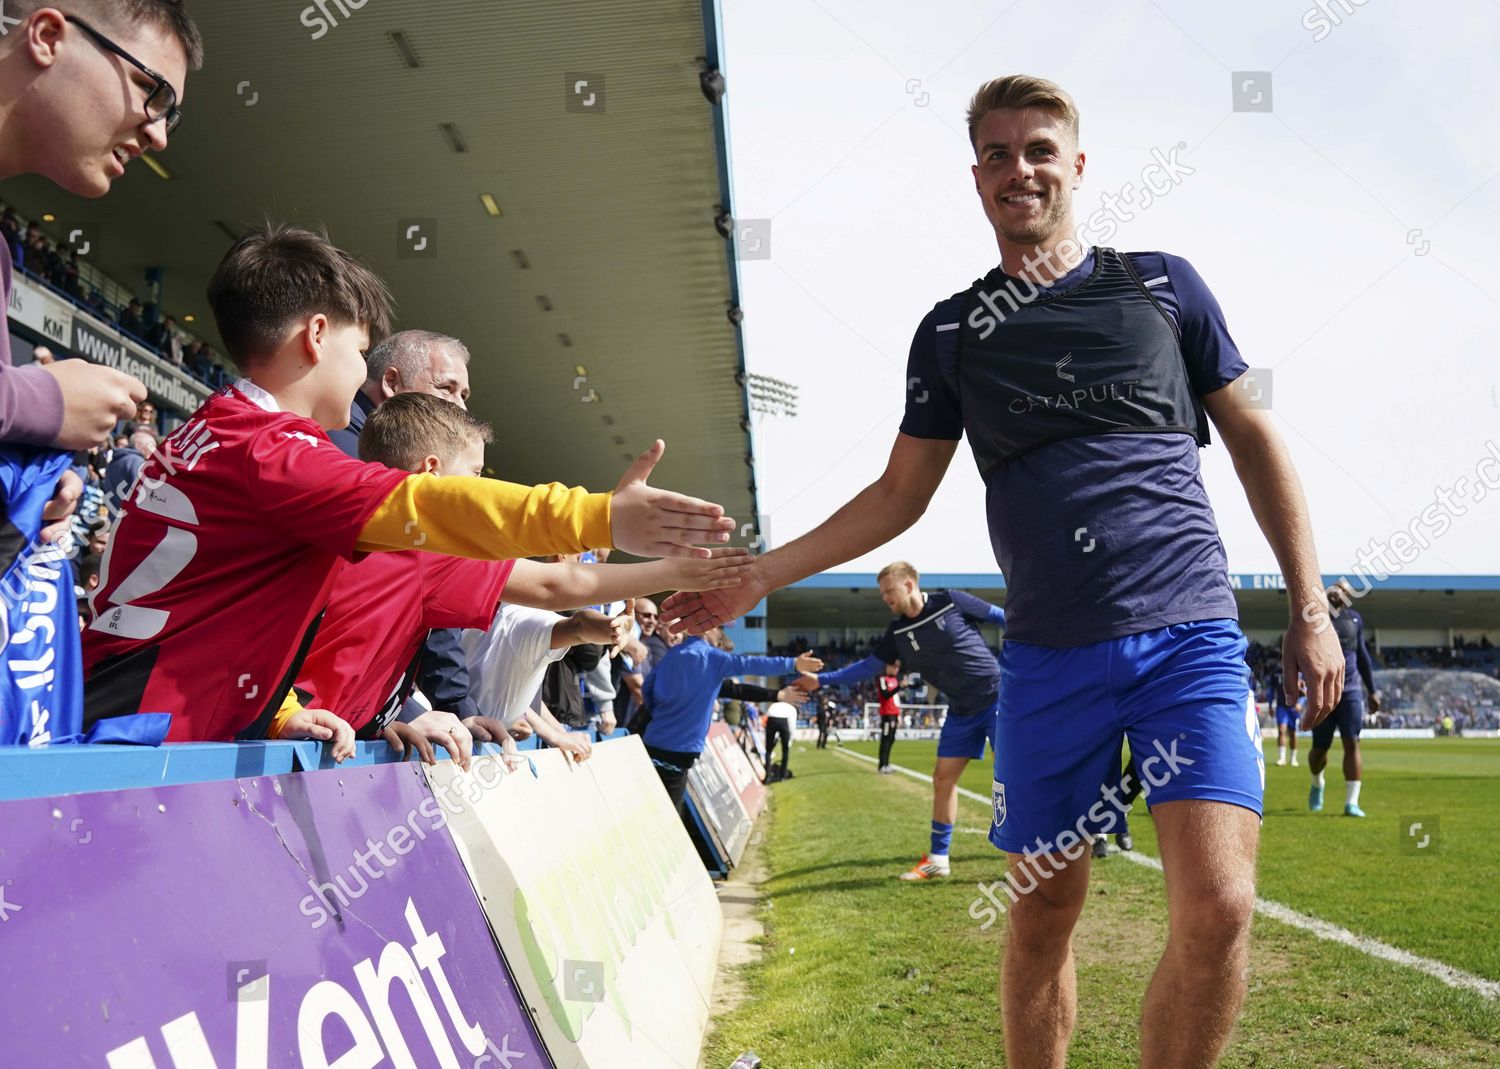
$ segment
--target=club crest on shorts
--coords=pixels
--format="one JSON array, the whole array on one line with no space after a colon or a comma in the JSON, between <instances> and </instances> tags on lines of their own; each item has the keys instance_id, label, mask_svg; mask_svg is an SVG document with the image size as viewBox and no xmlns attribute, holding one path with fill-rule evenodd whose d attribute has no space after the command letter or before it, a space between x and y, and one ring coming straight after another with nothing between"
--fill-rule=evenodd
<instances>
[{"instance_id":1,"label":"club crest on shorts","mask_svg":"<svg viewBox=\"0 0 1500 1069\"><path fill-rule=\"evenodd\" d=\"M993 826L998 829L1005 821L1007 811L1006 807L1005 786L1002 781L992 781L992 796Z\"/></svg>"}]
</instances>

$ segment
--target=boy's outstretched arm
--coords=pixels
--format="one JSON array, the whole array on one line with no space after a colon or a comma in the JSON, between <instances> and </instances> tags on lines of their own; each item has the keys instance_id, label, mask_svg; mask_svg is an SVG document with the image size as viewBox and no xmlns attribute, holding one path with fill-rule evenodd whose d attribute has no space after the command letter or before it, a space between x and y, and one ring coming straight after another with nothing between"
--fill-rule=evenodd
<instances>
[{"instance_id":1,"label":"boy's outstretched arm","mask_svg":"<svg viewBox=\"0 0 1500 1069\"><path fill-rule=\"evenodd\" d=\"M593 493L556 483L528 487L489 479L457 479L415 474L405 478L377 508L362 530L356 548L363 551L422 550L477 559L500 559L613 548L648 557L710 557L710 550L696 544L726 542L734 524L719 505L649 486L646 481L665 448L660 439L628 468L612 493Z\"/></svg>"},{"instance_id":2,"label":"boy's outstretched arm","mask_svg":"<svg viewBox=\"0 0 1500 1069\"><path fill-rule=\"evenodd\" d=\"M680 558L633 564L540 563L523 559L516 561L502 596L506 602L535 608L558 611L646 596L664 590L702 590L734 587L750 570L752 560L749 550L741 547L718 547L709 558Z\"/></svg>"},{"instance_id":3,"label":"boy's outstretched arm","mask_svg":"<svg viewBox=\"0 0 1500 1069\"><path fill-rule=\"evenodd\" d=\"M946 471L958 444L957 440L917 438L901 432L895 441L884 473L810 533L757 558L752 574L739 586L726 591L679 592L662 603L660 621L674 632L701 634L713 626L726 624L746 613L770 593L799 580L872 551L910 527L921 516Z\"/></svg>"}]
</instances>

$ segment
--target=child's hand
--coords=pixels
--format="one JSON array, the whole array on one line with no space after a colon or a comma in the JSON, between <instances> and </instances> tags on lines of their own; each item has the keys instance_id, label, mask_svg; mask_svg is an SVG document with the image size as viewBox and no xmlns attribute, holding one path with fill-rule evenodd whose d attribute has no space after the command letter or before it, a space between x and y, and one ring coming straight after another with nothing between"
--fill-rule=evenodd
<instances>
[{"instance_id":1,"label":"child's hand","mask_svg":"<svg viewBox=\"0 0 1500 1069\"><path fill-rule=\"evenodd\" d=\"M668 586L685 591L701 591L737 587L750 573L754 559L749 549L744 547L719 547L711 550L711 556L707 559L686 558L667 561Z\"/></svg>"},{"instance_id":2,"label":"child's hand","mask_svg":"<svg viewBox=\"0 0 1500 1069\"><path fill-rule=\"evenodd\" d=\"M282 739L310 739L331 743L331 755L337 764L355 755L355 737L353 729L349 723L328 710L303 708L287 720L278 737Z\"/></svg>"},{"instance_id":3,"label":"child's hand","mask_svg":"<svg viewBox=\"0 0 1500 1069\"><path fill-rule=\"evenodd\" d=\"M727 542L735 526L733 519L725 516L721 506L698 499L651 487L645 482L665 451L664 443L658 440L623 473L612 495L610 513L612 539L615 547L642 557L707 557L709 552L697 544Z\"/></svg>"},{"instance_id":4,"label":"child's hand","mask_svg":"<svg viewBox=\"0 0 1500 1069\"><path fill-rule=\"evenodd\" d=\"M631 619L626 613L612 619L595 610L583 609L574 614L573 619L577 621L579 641L611 647L611 657L631 634Z\"/></svg>"},{"instance_id":5,"label":"child's hand","mask_svg":"<svg viewBox=\"0 0 1500 1069\"><path fill-rule=\"evenodd\" d=\"M566 754L576 763L580 763L588 759L591 755L592 746L587 736L581 733L565 732L557 738L553 745Z\"/></svg>"}]
</instances>

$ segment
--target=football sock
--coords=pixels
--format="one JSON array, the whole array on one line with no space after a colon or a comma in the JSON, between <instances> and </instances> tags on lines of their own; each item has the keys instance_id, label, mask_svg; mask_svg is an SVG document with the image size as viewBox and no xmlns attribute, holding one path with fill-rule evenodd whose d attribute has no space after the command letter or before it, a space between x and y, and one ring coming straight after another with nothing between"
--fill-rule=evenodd
<instances>
[{"instance_id":1,"label":"football sock","mask_svg":"<svg viewBox=\"0 0 1500 1069\"><path fill-rule=\"evenodd\" d=\"M1287 756L1287 748L1284 744L1278 747L1278 761L1285 761Z\"/></svg>"},{"instance_id":2,"label":"football sock","mask_svg":"<svg viewBox=\"0 0 1500 1069\"><path fill-rule=\"evenodd\" d=\"M929 861L936 861L941 858L940 863L946 864L951 842L953 824L939 822L934 820L931 825L931 847L929 853Z\"/></svg>"},{"instance_id":3,"label":"football sock","mask_svg":"<svg viewBox=\"0 0 1500 1069\"><path fill-rule=\"evenodd\" d=\"M1357 805L1358 803L1361 786L1361 781L1356 780L1346 782L1346 805Z\"/></svg>"},{"instance_id":4,"label":"football sock","mask_svg":"<svg viewBox=\"0 0 1500 1069\"><path fill-rule=\"evenodd\" d=\"M1324 787L1324 772L1319 772L1313 775L1313 782L1316 787Z\"/></svg>"}]
</instances>

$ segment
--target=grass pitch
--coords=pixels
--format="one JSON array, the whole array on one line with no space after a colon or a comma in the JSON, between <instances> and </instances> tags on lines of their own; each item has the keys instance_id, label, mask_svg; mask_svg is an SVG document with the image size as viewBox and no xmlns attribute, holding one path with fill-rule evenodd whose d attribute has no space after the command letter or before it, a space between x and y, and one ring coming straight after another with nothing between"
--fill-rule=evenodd
<instances>
[{"instance_id":1,"label":"grass pitch","mask_svg":"<svg viewBox=\"0 0 1500 1069\"><path fill-rule=\"evenodd\" d=\"M894 879L926 849L931 787L903 775L877 776L869 764L798 742L792 764L796 779L773 786L774 808L763 819L762 856L769 872L761 908L766 931L761 961L746 968L749 1000L715 1024L705 1064L727 1066L742 1050L756 1049L769 1069L953 1068L1002 1067L996 968L1004 937L1004 920L984 930L969 912L980 884L999 878L1003 859L987 842L988 804L961 798L949 881L909 885ZM1260 894L1308 914L1495 981L1500 974L1500 740L1370 740L1365 745L1364 821L1344 817L1336 746L1324 813L1307 812L1308 771L1268 763L1266 815L1260 855ZM1243 1018L1222 1066L1233 1067L1401 1069L1500 1066L1500 1003L1258 915L1252 934L1252 980ZM1091 897L1074 939L1079 971L1079 1021L1068 1063L1078 1069L1115 1069L1136 1064L1137 1022L1144 988L1165 940L1165 904L1160 874L1115 856L1093 866ZM936 744L898 741L893 760L930 774ZM1137 851L1156 853L1152 823L1139 802L1131 817ZM987 761L971 763L962 785L987 798L991 776ZM1415 845L1430 828L1436 837L1419 851ZM854 743L848 748L873 755L874 744Z\"/></svg>"}]
</instances>

